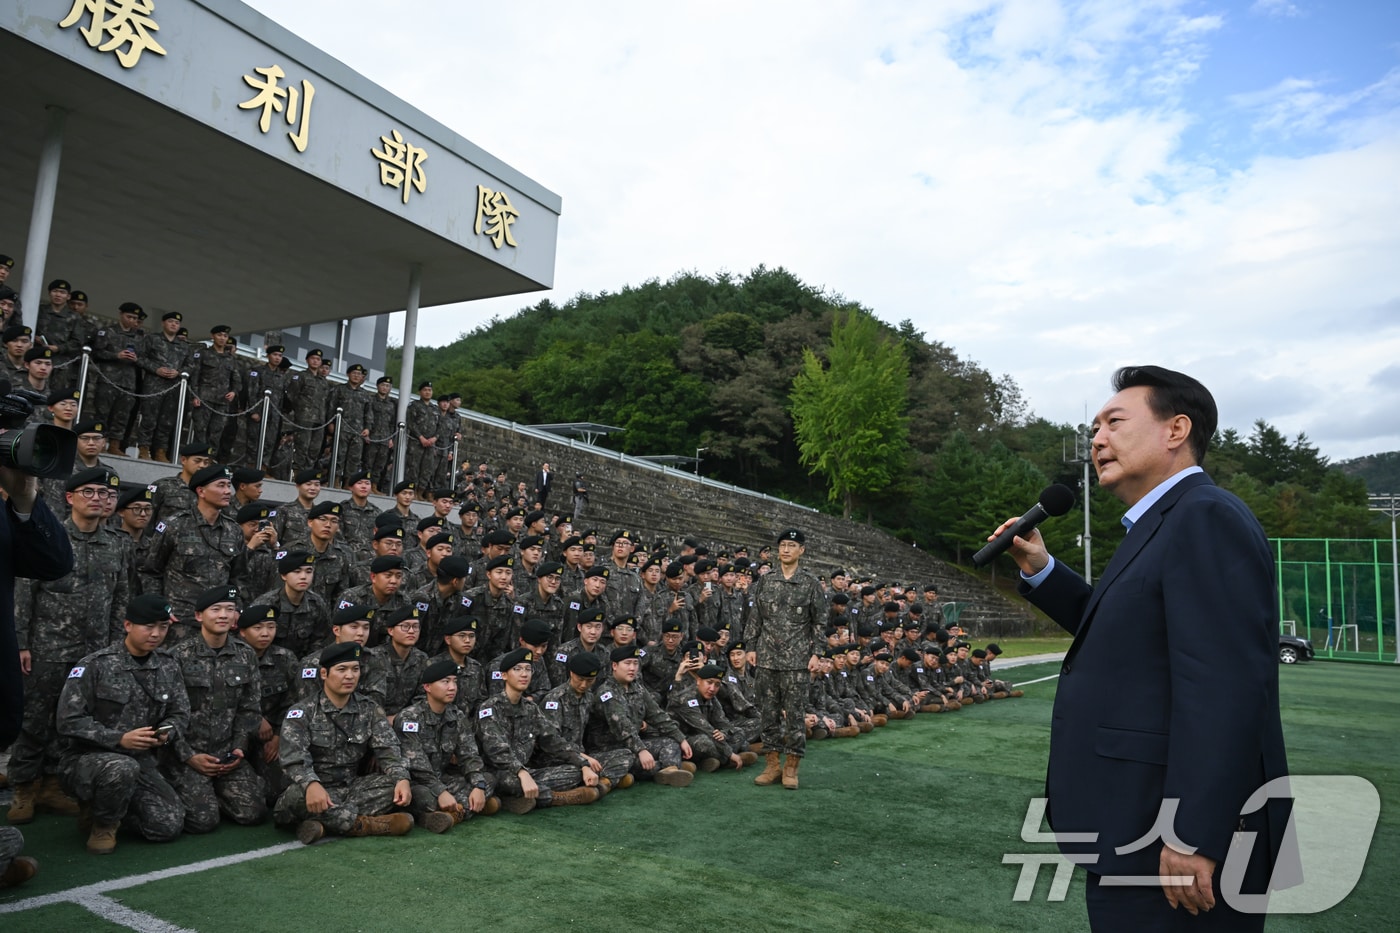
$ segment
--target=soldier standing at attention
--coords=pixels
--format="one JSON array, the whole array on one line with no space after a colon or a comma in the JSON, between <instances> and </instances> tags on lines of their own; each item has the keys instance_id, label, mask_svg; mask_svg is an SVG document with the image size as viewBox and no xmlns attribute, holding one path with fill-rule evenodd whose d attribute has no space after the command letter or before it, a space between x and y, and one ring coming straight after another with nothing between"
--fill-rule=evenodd
<instances>
[{"instance_id":1,"label":"soldier standing at attention","mask_svg":"<svg viewBox=\"0 0 1400 933\"><path fill-rule=\"evenodd\" d=\"M264 463L272 461L282 436L282 415L290 376L282 367L285 349L281 344L266 347L266 361L261 365L255 365L246 377L247 405L254 408L241 423L238 447L250 462L256 458L261 439L264 452ZM267 423L264 430L262 402L265 397L269 399L267 410Z\"/></svg>"},{"instance_id":2,"label":"soldier standing at attention","mask_svg":"<svg viewBox=\"0 0 1400 933\"><path fill-rule=\"evenodd\" d=\"M159 649L172 623L170 605L157 593L135 598L124 615L125 638L83 658L68 674L57 708L57 730L63 741L60 774L64 788L79 800L84 809L79 824L90 824L86 850L93 854L109 854L115 849L117 828L123 826L154 842L171 842L181 834L185 816L184 804L157 767L157 750L168 745L178 746L189 721L189 703L177 661Z\"/></svg>"},{"instance_id":3,"label":"soldier standing at attention","mask_svg":"<svg viewBox=\"0 0 1400 933\"><path fill-rule=\"evenodd\" d=\"M366 464L369 474L374 478L376 490L382 493L388 491L393 482L392 457L394 442L391 436L396 429L397 403L390 395L392 388L392 378L386 375L377 380L375 393L369 400L369 413L367 427L369 431Z\"/></svg>"},{"instance_id":4,"label":"soldier standing at attention","mask_svg":"<svg viewBox=\"0 0 1400 933\"><path fill-rule=\"evenodd\" d=\"M175 420L179 402L178 386L182 370L187 366L188 344L177 337L182 319L181 312L171 311L163 314L161 332L147 335L138 352L139 364L147 375L143 388L148 397L142 400L140 424L137 436L139 459L170 462L168 452L178 447L175 437Z\"/></svg>"},{"instance_id":5,"label":"soldier standing at attention","mask_svg":"<svg viewBox=\"0 0 1400 933\"><path fill-rule=\"evenodd\" d=\"M122 441L135 409L141 368L137 351L147 337L139 324L143 312L141 306L131 301L119 306L119 328L98 328L93 341L93 354L99 371L104 378L96 380L95 405L87 414L106 425L107 453L124 456Z\"/></svg>"},{"instance_id":6,"label":"soldier standing at attention","mask_svg":"<svg viewBox=\"0 0 1400 933\"><path fill-rule=\"evenodd\" d=\"M438 423L438 412L436 406L432 405L433 387L431 381L422 381L417 388L419 399L409 404L405 417L407 450L403 476L406 481L412 481L425 490L432 488L432 484L421 477L423 466L433 455L433 448L437 441Z\"/></svg>"},{"instance_id":7,"label":"soldier standing at attention","mask_svg":"<svg viewBox=\"0 0 1400 933\"><path fill-rule=\"evenodd\" d=\"M780 779L784 788L797 789L799 763L805 752L804 714L807 707L811 675L820 667L817 655L827 614L825 598L815 576L798 565L805 550L805 536L799 529L788 529L778 537L779 572L765 574L750 589L750 612L746 627L746 639L753 647L752 660L756 667L755 691L761 718L761 736L765 757L765 770L755 778L755 784L768 787ZM780 768L779 756L786 753Z\"/></svg>"},{"instance_id":8,"label":"soldier standing at attention","mask_svg":"<svg viewBox=\"0 0 1400 933\"><path fill-rule=\"evenodd\" d=\"M326 411L330 385L325 376L321 374L322 352L314 348L306 354L306 372L291 375L285 395L284 403L292 421L301 426L293 429L295 436L294 470L305 470L316 466L324 440L324 423L327 419Z\"/></svg>"},{"instance_id":9,"label":"soldier standing at attention","mask_svg":"<svg viewBox=\"0 0 1400 933\"><path fill-rule=\"evenodd\" d=\"M337 409L341 409L341 421L338 450L337 476L329 479L330 484L346 487L350 485L349 477L358 473L362 468L365 450L365 443L369 437L370 403L372 393L363 387L368 371L361 363L351 365L346 371L347 383L331 388L328 415L333 415Z\"/></svg>"},{"instance_id":10,"label":"soldier standing at attention","mask_svg":"<svg viewBox=\"0 0 1400 933\"><path fill-rule=\"evenodd\" d=\"M391 811L409 806L411 799L409 776L402 759L399 744L387 719L372 700L357 692L364 648L356 642L344 642L327 647L319 656L320 689L289 709L281 725L280 763L291 784L275 804L274 819L279 826L297 825L296 837L308 846L329 832L346 836L406 835L414 823L409 813ZM378 772L359 775L360 763L372 751L378 763Z\"/></svg>"},{"instance_id":11,"label":"soldier standing at attention","mask_svg":"<svg viewBox=\"0 0 1400 933\"><path fill-rule=\"evenodd\" d=\"M207 438L216 449L216 456L225 460L228 450L222 450L220 441L227 427L225 414L238 395L241 383L235 362L226 351L230 333L229 325L219 324L210 329L212 348L196 348L190 355L193 416L192 423L195 437Z\"/></svg>"}]
</instances>

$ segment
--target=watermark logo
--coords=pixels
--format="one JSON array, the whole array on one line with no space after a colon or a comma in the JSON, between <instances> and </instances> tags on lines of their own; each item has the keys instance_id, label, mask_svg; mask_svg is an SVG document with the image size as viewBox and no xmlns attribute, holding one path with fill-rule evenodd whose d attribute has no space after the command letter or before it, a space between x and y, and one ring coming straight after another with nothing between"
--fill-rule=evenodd
<instances>
[{"instance_id":1,"label":"watermark logo","mask_svg":"<svg viewBox=\"0 0 1400 933\"><path fill-rule=\"evenodd\" d=\"M1240 913L1315 914L1337 905L1351 893L1360 878L1379 817L1380 799L1374 784L1357 775L1295 775L1273 779L1254 792L1241 808L1241 818L1260 811L1270 799L1292 798L1293 804L1267 895L1241 892L1243 876L1259 834L1243 829L1236 832L1220 874L1218 895ZM1031 900L1043 866L1054 866L1046 900L1054 902L1065 899L1075 864L1092 871L1100 856L1095 853L1064 855L1057 851L1003 854L1003 863L1021 866L1012 899L1021 903ZM1174 826L1179 800L1164 800L1152 828L1143 837L1113 849L1119 856L1165 844L1188 854L1194 850L1177 838ZM1097 833L1057 833L1041 830L1046 811L1046 798L1031 798L1021 832L1021 841L1030 845L1087 844L1097 841ZM1103 876L1100 883L1115 886L1190 885L1190 876Z\"/></svg>"}]
</instances>

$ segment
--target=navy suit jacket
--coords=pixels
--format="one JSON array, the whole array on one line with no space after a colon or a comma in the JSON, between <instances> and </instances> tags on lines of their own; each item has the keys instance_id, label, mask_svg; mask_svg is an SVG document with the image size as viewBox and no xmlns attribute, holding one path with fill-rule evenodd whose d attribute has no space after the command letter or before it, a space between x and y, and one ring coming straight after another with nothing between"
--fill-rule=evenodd
<instances>
[{"instance_id":1,"label":"navy suit jacket","mask_svg":"<svg viewBox=\"0 0 1400 933\"><path fill-rule=\"evenodd\" d=\"M21 524L8 500L0 508L0 749L7 747L19 734L23 713L23 677L20 667L14 621L15 576L49 581L58 579L73 571L74 557L70 540L61 522L40 497L36 500L29 521Z\"/></svg>"},{"instance_id":2,"label":"navy suit jacket","mask_svg":"<svg viewBox=\"0 0 1400 933\"><path fill-rule=\"evenodd\" d=\"M1103 874L1156 875L1163 837L1154 831L1165 799L1180 800L1170 824L1178 841L1221 863L1225 859L1245 800L1267 781L1288 772L1278 706L1277 605L1273 557L1260 524L1244 504L1202 474L1192 474L1170 489L1130 530L1094 588L1060 562L1038 588L1023 587L1023 594L1075 637L1063 664L1055 701L1047 778L1048 816L1055 833L1097 833L1096 842L1059 842L1065 854L1097 854L1088 871ZM1244 818L1243 828L1259 832L1254 855L1273 863L1284 835L1289 801L1279 800ZM1153 840L1131 852L1116 852L1146 837Z\"/></svg>"}]
</instances>

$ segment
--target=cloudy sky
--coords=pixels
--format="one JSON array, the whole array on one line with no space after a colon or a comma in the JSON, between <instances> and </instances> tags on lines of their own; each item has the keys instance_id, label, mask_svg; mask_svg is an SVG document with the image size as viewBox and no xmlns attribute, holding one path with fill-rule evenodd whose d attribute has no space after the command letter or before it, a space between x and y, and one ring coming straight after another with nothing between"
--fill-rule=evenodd
<instances>
[{"instance_id":1,"label":"cloudy sky","mask_svg":"<svg viewBox=\"0 0 1400 933\"><path fill-rule=\"evenodd\" d=\"M1400 447L1400 2L1358 0L930 0L924 2L466 3L461 0L250 0L252 6L563 196L554 301L692 270L704 274L778 265L895 323L904 319L995 373L1011 373L1037 415L1077 423L1106 398L1108 372L1126 362L1155 362L1194 373L1216 392L1224 425L1247 430L1260 417L1292 435L1302 430L1334 460ZM419 344L441 345L496 314L507 315L545 295L425 310Z\"/></svg>"}]
</instances>

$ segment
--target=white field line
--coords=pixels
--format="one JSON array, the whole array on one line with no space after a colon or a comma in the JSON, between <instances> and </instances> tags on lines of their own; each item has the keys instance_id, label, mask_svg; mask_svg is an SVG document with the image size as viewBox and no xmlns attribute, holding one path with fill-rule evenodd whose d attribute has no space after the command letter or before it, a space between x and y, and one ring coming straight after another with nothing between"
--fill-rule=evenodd
<instances>
[{"instance_id":1,"label":"white field line","mask_svg":"<svg viewBox=\"0 0 1400 933\"><path fill-rule=\"evenodd\" d=\"M130 909L103 895L107 892L121 890L175 877L221 868L282 853L304 847L300 842L288 842L269 847L167 868L142 874L108 880L0 905L0 914L14 913L58 903L72 902L80 905L105 919L147 933L183 933L184 929L148 914Z\"/></svg>"},{"instance_id":2,"label":"white field line","mask_svg":"<svg viewBox=\"0 0 1400 933\"><path fill-rule=\"evenodd\" d=\"M1051 680L1058 678L1061 675L1057 673L1052 675L1047 676L1020 683L1012 685L1017 688Z\"/></svg>"}]
</instances>

